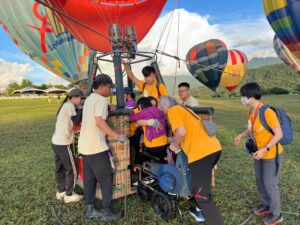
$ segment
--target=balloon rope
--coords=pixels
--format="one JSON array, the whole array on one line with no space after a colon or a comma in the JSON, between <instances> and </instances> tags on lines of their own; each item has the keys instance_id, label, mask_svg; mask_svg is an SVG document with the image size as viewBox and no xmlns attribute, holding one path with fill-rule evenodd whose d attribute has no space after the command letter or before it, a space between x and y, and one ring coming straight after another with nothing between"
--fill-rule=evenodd
<instances>
[{"instance_id":1,"label":"balloon rope","mask_svg":"<svg viewBox=\"0 0 300 225\"><path fill-rule=\"evenodd\" d=\"M177 44L176 55L178 58L179 54L179 39L180 23L180 9L179 11L180 5L180 0L178 0L178 19L177 23L178 21L177 30ZM178 67L180 68L180 61L178 60L176 60L175 71L174 81L173 92L173 97L175 94L176 85L177 81L177 77Z\"/></svg>"},{"instance_id":2,"label":"balloon rope","mask_svg":"<svg viewBox=\"0 0 300 225\"><path fill-rule=\"evenodd\" d=\"M169 13L168 16L166 14L166 20L163 24L161 28L160 36L158 42L156 49L157 51L159 47L159 46L165 31L166 31L166 27L167 28L171 18L173 14L171 13Z\"/></svg>"},{"instance_id":3,"label":"balloon rope","mask_svg":"<svg viewBox=\"0 0 300 225\"><path fill-rule=\"evenodd\" d=\"M72 17L57 9L53 7L48 4L47 4L40 0L33 0L35 1L54 11L63 16L78 24L83 27L91 31L108 40L110 40L109 37L106 36L100 33L86 25L80 22Z\"/></svg>"}]
</instances>

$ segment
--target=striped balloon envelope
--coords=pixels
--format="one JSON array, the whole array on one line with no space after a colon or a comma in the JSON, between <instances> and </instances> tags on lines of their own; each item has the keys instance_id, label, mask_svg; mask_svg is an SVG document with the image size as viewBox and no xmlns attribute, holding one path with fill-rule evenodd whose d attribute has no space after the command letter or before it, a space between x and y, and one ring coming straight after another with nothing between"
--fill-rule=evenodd
<instances>
[{"instance_id":1,"label":"striped balloon envelope","mask_svg":"<svg viewBox=\"0 0 300 225\"><path fill-rule=\"evenodd\" d=\"M66 80L73 83L88 78L88 71L90 55L90 50L83 44L77 41L62 25L53 14L42 5L32 0L0 0L0 24L16 45L30 58L51 72Z\"/></svg>"},{"instance_id":2,"label":"striped balloon envelope","mask_svg":"<svg viewBox=\"0 0 300 225\"><path fill-rule=\"evenodd\" d=\"M296 58L278 37L276 34L274 37L273 43L274 49L279 58L288 65L293 68L297 70L298 75L300 75L300 60Z\"/></svg>"},{"instance_id":3,"label":"striped balloon envelope","mask_svg":"<svg viewBox=\"0 0 300 225\"><path fill-rule=\"evenodd\" d=\"M232 92L238 85L242 80L244 76L247 71L248 63L247 56L242 52L238 50L229 50L227 65L225 68L221 78L221 85L225 87L229 92Z\"/></svg>"},{"instance_id":4,"label":"striped balloon envelope","mask_svg":"<svg viewBox=\"0 0 300 225\"><path fill-rule=\"evenodd\" d=\"M263 0L264 9L268 20L273 29L280 39L295 57L300 60L300 0Z\"/></svg>"},{"instance_id":5,"label":"striped balloon envelope","mask_svg":"<svg viewBox=\"0 0 300 225\"><path fill-rule=\"evenodd\" d=\"M218 86L219 86L222 73L227 63L228 53L225 43L220 40L216 39L212 39L196 45L189 50L186 56L187 67L190 73L198 80L203 84L215 92Z\"/></svg>"}]
</instances>

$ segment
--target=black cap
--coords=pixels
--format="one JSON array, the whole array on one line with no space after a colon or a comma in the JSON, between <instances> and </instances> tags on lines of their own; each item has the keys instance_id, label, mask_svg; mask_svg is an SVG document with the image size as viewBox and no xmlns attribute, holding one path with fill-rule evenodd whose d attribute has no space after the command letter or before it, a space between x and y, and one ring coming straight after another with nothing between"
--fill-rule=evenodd
<instances>
[{"instance_id":1,"label":"black cap","mask_svg":"<svg viewBox=\"0 0 300 225\"><path fill-rule=\"evenodd\" d=\"M84 96L81 90L77 88L72 89L69 93L69 97L80 96L78 97L83 97Z\"/></svg>"},{"instance_id":2,"label":"black cap","mask_svg":"<svg viewBox=\"0 0 300 225\"><path fill-rule=\"evenodd\" d=\"M111 78L111 77L106 74L101 74L97 76L96 77L94 81L95 82L97 82L101 85L106 85L108 84L113 86L114 88L114 84Z\"/></svg>"}]
</instances>

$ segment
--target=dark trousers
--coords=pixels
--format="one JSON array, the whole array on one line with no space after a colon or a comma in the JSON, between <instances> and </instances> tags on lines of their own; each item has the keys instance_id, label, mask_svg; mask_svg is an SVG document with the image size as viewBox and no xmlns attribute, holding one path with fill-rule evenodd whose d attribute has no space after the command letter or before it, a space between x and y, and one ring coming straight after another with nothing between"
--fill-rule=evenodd
<instances>
[{"instance_id":1,"label":"dark trousers","mask_svg":"<svg viewBox=\"0 0 300 225\"><path fill-rule=\"evenodd\" d=\"M152 148L145 147L143 155L143 161L150 161L155 159L150 156L152 156L158 159L157 161L164 163L167 161L165 159L166 155L167 145L163 145L165 146L154 147L150 147Z\"/></svg>"},{"instance_id":2,"label":"dark trousers","mask_svg":"<svg viewBox=\"0 0 300 225\"><path fill-rule=\"evenodd\" d=\"M110 162L107 150L104 152L99 153L92 155L82 155L84 162L84 192L85 199L87 206L95 203L96 186L98 181L100 185L102 196L102 208L109 208L111 207L113 187L113 176Z\"/></svg>"},{"instance_id":3,"label":"dark trousers","mask_svg":"<svg viewBox=\"0 0 300 225\"><path fill-rule=\"evenodd\" d=\"M77 173L75 164L72 152L69 145L56 145L52 144L52 147L55 154L55 175L57 186L57 191L59 192L63 192L65 191L67 195L72 195L73 192L75 187L77 177Z\"/></svg>"},{"instance_id":4,"label":"dark trousers","mask_svg":"<svg viewBox=\"0 0 300 225\"><path fill-rule=\"evenodd\" d=\"M194 162L190 164L191 174L192 172L192 178L193 194L195 198L196 204L198 207L202 209L208 225L224 225L223 219L222 219L220 211L214 202L211 195L211 188L212 170L218 161L221 155L221 151L214 153Z\"/></svg>"}]
</instances>

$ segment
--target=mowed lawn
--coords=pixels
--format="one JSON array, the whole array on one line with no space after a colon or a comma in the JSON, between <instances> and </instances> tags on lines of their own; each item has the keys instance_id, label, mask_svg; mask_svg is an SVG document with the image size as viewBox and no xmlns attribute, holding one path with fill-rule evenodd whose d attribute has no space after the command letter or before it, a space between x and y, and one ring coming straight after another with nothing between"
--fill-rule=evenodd
<instances>
[{"instance_id":1,"label":"mowed lawn","mask_svg":"<svg viewBox=\"0 0 300 225\"><path fill-rule=\"evenodd\" d=\"M52 214L52 208L56 211L57 215L66 225L101 224L98 220L87 220L84 216L84 202L67 205L55 199L54 161L51 146L51 137L54 131L55 117L59 104L55 102L49 105L46 99L26 100L0 100L0 221L1 225L31 224L35 225L50 224L57 224ZM215 118L218 125L218 135L223 147L223 152L216 176L216 185L214 193L214 198L221 210L227 225L239 225L251 215L249 205L246 196L253 205L258 202L251 158L245 155L241 147L237 149L233 144L233 137L246 128L247 108L240 104L240 98L211 99L200 99L201 104L215 107ZM295 134L293 144L285 148L285 157L281 180L282 210L288 212L300 212L300 102L300 96L274 96L263 98L265 102L285 108L292 118ZM118 224L197 224L188 213L188 204L180 203L184 216L184 223L178 217L168 222L163 221L160 217L155 214L150 202L146 203L140 203L137 197L133 195L127 199L127 216ZM284 213L285 225L300 225L300 217ZM259 219L252 216L247 224L257 225L262 224ZM114 208L122 209L124 203L123 199L114 202Z\"/></svg>"}]
</instances>

